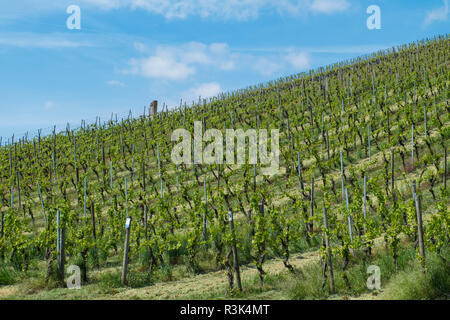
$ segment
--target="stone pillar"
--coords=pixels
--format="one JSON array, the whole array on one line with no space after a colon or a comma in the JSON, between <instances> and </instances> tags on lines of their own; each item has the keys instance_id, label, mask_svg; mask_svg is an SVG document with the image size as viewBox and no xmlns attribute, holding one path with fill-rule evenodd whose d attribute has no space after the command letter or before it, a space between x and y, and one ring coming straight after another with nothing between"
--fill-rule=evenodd
<instances>
[{"instance_id":1,"label":"stone pillar","mask_svg":"<svg viewBox=\"0 0 450 320\"><path fill-rule=\"evenodd\" d=\"M154 116L157 112L158 102L159 101L155 100L151 102L150 107L150 116Z\"/></svg>"}]
</instances>

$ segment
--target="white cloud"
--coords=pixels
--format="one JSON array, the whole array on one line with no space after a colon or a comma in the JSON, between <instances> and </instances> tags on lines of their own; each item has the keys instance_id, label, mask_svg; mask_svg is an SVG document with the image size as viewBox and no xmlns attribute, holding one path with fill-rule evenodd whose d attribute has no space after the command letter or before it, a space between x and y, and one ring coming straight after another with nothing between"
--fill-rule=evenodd
<instances>
[{"instance_id":1,"label":"white cloud","mask_svg":"<svg viewBox=\"0 0 450 320\"><path fill-rule=\"evenodd\" d=\"M150 78L154 78L172 80L182 80L195 73L196 69L187 65L187 64L178 62L169 56L165 56L157 55L142 59L132 59L128 62L132 69L125 71L125 73L135 74Z\"/></svg>"},{"instance_id":2,"label":"white cloud","mask_svg":"<svg viewBox=\"0 0 450 320\"><path fill-rule=\"evenodd\" d=\"M309 68L310 66L310 59L308 55L306 53L302 52L290 52L286 57L286 59L291 66L297 71L303 71Z\"/></svg>"},{"instance_id":3,"label":"white cloud","mask_svg":"<svg viewBox=\"0 0 450 320\"><path fill-rule=\"evenodd\" d=\"M315 0L311 3L310 7L310 10L315 13L320 13L329 14L346 11L350 6L350 3L346 0Z\"/></svg>"},{"instance_id":4,"label":"white cloud","mask_svg":"<svg viewBox=\"0 0 450 320\"><path fill-rule=\"evenodd\" d=\"M275 12L276 14L283 15L299 16L308 12L331 14L337 12L342 12L346 10L350 7L350 3L346 0L79 0L80 3L96 7L105 10L117 9L123 7L134 9L142 9L154 14L162 15L167 19L184 19L190 16L198 16L202 18L217 18L229 20L243 20L256 19L263 13Z\"/></svg>"},{"instance_id":5,"label":"white cloud","mask_svg":"<svg viewBox=\"0 0 450 320\"><path fill-rule=\"evenodd\" d=\"M448 18L449 9L449 5L448 0L444 0L443 3L443 7L437 8L427 12L424 22L424 26L428 26L434 22L437 21L446 21Z\"/></svg>"},{"instance_id":6,"label":"white cloud","mask_svg":"<svg viewBox=\"0 0 450 320\"><path fill-rule=\"evenodd\" d=\"M214 67L224 71L228 71L234 69L237 55L231 53L227 44L223 43L214 43L209 45L197 42L190 42L179 46L173 45L160 45L155 48L153 53L148 57L136 59L131 59L129 62L130 69L122 71L125 73L139 75L150 78L173 80L183 80L196 73L199 66L203 66ZM146 46L140 43L135 43L135 48L139 51L147 52Z\"/></svg>"},{"instance_id":7,"label":"white cloud","mask_svg":"<svg viewBox=\"0 0 450 320\"><path fill-rule=\"evenodd\" d=\"M270 76L282 69L282 65L275 61L280 59L274 57L272 59L264 57L260 57L254 60L253 69L263 76Z\"/></svg>"},{"instance_id":8,"label":"white cloud","mask_svg":"<svg viewBox=\"0 0 450 320\"><path fill-rule=\"evenodd\" d=\"M128 61L129 68L121 71L122 73L142 76L155 79L179 81L189 79L194 75L198 74L202 71L209 73L213 71L222 71L255 72L264 76L273 76L282 71L303 71L310 67L310 58L306 50L280 48L269 54L260 52L256 54L250 52L234 51L225 43L218 43L206 44L198 42L190 42L185 44L175 45L158 45L150 51L144 43L134 43L134 47L145 55L150 54L141 58L135 58Z\"/></svg>"},{"instance_id":9,"label":"white cloud","mask_svg":"<svg viewBox=\"0 0 450 320\"><path fill-rule=\"evenodd\" d=\"M26 48L40 48L45 49L62 48L66 48L89 47L94 46L92 43L84 41L77 41L69 40L64 36L58 33L50 34L28 33L19 33L15 32L11 33L0 33L0 46L4 46Z\"/></svg>"},{"instance_id":10,"label":"white cloud","mask_svg":"<svg viewBox=\"0 0 450 320\"><path fill-rule=\"evenodd\" d=\"M46 101L44 104L44 109L46 110L50 110L55 108L55 103L52 101Z\"/></svg>"},{"instance_id":11,"label":"white cloud","mask_svg":"<svg viewBox=\"0 0 450 320\"><path fill-rule=\"evenodd\" d=\"M116 80L109 80L111 81L107 81L106 83L111 86L117 86L124 87L125 85L124 83Z\"/></svg>"},{"instance_id":12,"label":"white cloud","mask_svg":"<svg viewBox=\"0 0 450 320\"><path fill-rule=\"evenodd\" d=\"M207 98L215 96L216 96L222 92L224 92L223 91L219 83L215 82L210 82L208 83L204 83L196 87L192 88L188 90L183 93L183 100L186 101L197 101L198 97Z\"/></svg>"},{"instance_id":13,"label":"white cloud","mask_svg":"<svg viewBox=\"0 0 450 320\"><path fill-rule=\"evenodd\" d=\"M146 52L148 50L146 45L140 42L134 42L134 46L137 51L140 52Z\"/></svg>"},{"instance_id":14,"label":"white cloud","mask_svg":"<svg viewBox=\"0 0 450 320\"><path fill-rule=\"evenodd\" d=\"M258 73L264 76L274 76L277 72L289 70L290 71L304 71L310 67L310 55L303 51L296 50L292 49L277 49L280 54L276 55L276 54L261 56L258 57L250 55L246 57L248 61L252 61L252 69Z\"/></svg>"}]
</instances>

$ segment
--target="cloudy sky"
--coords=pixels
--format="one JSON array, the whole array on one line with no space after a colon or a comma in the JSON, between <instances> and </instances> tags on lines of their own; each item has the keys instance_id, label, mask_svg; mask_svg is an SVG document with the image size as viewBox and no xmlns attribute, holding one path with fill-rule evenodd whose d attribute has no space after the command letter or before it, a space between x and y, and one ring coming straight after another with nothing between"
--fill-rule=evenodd
<instances>
[{"instance_id":1,"label":"cloudy sky","mask_svg":"<svg viewBox=\"0 0 450 320\"><path fill-rule=\"evenodd\" d=\"M130 109L140 115L153 98L172 107L178 105L181 99L190 103L194 100L245 87L401 44L448 33L450 25L448 17L449 0L373 0L367 1L345 0L70 0L20 0L14 1L0 0L0 137L21 136L28 131L32 133L41 128L48 133L53 125L64 127L67 122L77 126L83 118L92 123L100 115L104 121L114 113L125 117ZM378 5L381 10L381 30L369 30L365 22L370 15L366 12L369 5ZM67 29L67 20L70 15L66 9L71 5L79 6L81 13L81 29Z\"/></svg>"}]
</instances>

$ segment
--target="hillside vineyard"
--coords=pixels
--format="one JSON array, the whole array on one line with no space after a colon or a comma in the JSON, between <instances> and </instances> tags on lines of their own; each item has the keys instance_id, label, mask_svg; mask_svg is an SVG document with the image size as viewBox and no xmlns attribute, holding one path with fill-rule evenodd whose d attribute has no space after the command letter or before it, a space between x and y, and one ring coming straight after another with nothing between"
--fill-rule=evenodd
<instances>
[{"instance_id":1,"label":"hillside vineyard","mask_svg":"<svg viewBox=\"0 0 450 320\"><path fill-rule=\"evenodd\" d=\"M401 248L410 247L417 252L412 259L427 273L429 255L448 259L449 235L449 193L447 183L447 152L450 134L450 112L448 87L450 40L445 36L405 45L382 52L218 96L188 107L184 105L172 110L123 119L94 123L44 136L11 138L0 147L0 197L1 203L0 268L24 272L37 269L42 280L65 288L69 264L80 267L82 285L101 281L94 272L105 269L112 270L115 286L149 287L151 293L153 284L220 271L224 280L223 288L229 295L238 295L253 283L241 277L243 266L255 268L256 286L264 286L268 276L266 264L277 259L283 261L284 277L294 277L300 270L290 261L296 256L311 252L319 254L315 264L321 271L321 281L316 288L326 296L361 285L347 273L351 266L369 266L377 250L382 250L398 272L404 266L398 258ZM247 157L244 164L175 164L170 157L177 142L170 140L175 129L187 129L192 136L197 121L206 129L218 129L225 138L226 129L279 129L279 173L272 176L262 175L260 163L250 164Z\"/></svg>"}]
</instances>

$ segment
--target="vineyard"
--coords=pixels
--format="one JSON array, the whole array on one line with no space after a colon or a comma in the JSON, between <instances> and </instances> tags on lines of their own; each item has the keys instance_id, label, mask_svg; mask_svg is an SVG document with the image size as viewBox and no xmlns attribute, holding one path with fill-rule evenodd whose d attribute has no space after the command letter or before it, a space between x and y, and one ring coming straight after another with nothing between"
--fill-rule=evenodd
<instances>
[{"instance_id":1,"label":"vineyard","mask_svg":"<svg viewBox=\"0 0 450 320\"><path fill-rule=\"evenodd\" d=\"M371 293L366 284L368 267L375 265L381 269L381 289L399 290L398 284L413 286L410 274L425 288L419 298L446 298L450 295L449 230L450 223L447 155L450 138L449 65L450 39L446 35L380 52L363 57L226 94L156 113L118 119L113 115L106 121L99 118L93 123L82 122L80 127L42 136L15 138L0 142L0 298L226 298L287 298L294 299L360 297ZM173 130L184 128L193 133L195 121L201 121L203 132L208 129L278 129L280 134L280 172L272 176L262 175L261 164L174 164L170 156L176 141L170 140ZM80 267L81 290L70 290L65 288L74 266Z\"/></svg>"}]
</instances>

